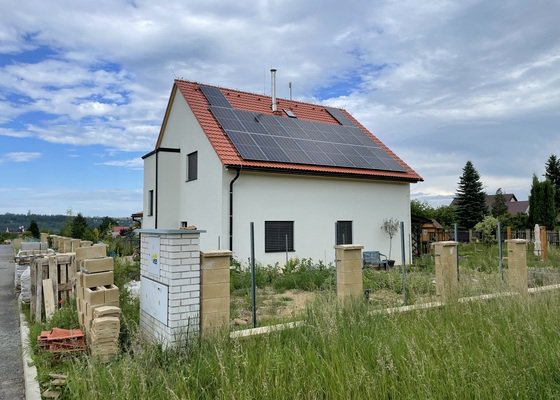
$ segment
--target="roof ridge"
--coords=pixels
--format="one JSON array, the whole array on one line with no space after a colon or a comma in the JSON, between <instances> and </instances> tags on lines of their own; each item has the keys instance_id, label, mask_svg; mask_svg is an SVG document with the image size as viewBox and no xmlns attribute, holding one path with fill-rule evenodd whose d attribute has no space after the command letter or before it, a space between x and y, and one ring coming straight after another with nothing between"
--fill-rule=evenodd
<instances>
[{"instance_id":1,"label":"roof ridge","mask_svg":"<svg viewBox=\"0 0 560 400\"><path fill-rule=\"evenodd\" d=\"M176 83L178 81L191 84L209 86L217 88L221 90L250 95L254 96L258 96L270 99L273 99L270 95L244 90L228 88L221 86L213 84L186 80L182 79L175 79ZM324 109L331 108L341 110L349 114L351 114L344 108L332 106L326 106L322 104L316 103L312 103L304 101L289 99L277 96L276 99L288 102L297 103L303 105L315 107L320 107Z\"/></svg>"}]
</instances>

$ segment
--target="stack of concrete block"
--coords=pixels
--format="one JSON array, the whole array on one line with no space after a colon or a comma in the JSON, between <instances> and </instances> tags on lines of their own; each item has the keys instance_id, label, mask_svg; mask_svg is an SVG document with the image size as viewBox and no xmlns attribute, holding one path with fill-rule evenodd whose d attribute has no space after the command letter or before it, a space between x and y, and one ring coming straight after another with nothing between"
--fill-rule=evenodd
<instances>
[{"instance_id":1,"label":"stack of concrete block","mask_svg":"<svg viewBox=\"0 0 560 400\"><path fill-rule=\"evenodd\" d=\"M114 270L113 258L106 256L106 246L102 244L89 247L81 247L76 250L76 262L77 266L80 271L77 275L76 289L77 293L77 305L80 322L88 336L90 332L91 324L94 318L94 310L99 307L108 306L119 307L119 291L118 287L114 285Z\"/></svg>"},{"instance_id":2,"label":"stack of concrete block","mask_svg":"<svg viewBox=\"0 0 560 400\"><path fill-rule=\"evenodd\" d=\"M91 355L100 359L103 361L107 361L117 354L119 345L118 341L120 329L120 308L112 306L102 306L94 309L88 341Z\"/></svg>"}]
</instances>

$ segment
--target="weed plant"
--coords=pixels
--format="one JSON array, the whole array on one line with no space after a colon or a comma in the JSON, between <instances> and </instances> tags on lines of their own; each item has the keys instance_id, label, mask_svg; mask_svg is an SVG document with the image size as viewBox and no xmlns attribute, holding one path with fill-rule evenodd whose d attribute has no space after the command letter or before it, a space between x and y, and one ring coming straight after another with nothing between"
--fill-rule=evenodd
<instances>
[{"instance_id":1,"label":"weed plant","mask_svg":"<svg viewBox=\"0 0 560 400\"><path fill-rule=\"evenodd\" d=\"M257 287L261 288L270 286L278 292L294 289L305 290L309 291L316 290L324 290L334 288L335 282L335 269L320 262L316 264L310 259L301 259L295 258L289 260L287 264L282 269L278 263L272 266L264 266L258 263L255 268L256 274L255 278ZM243 269L239 264L235 264L230 274L230 286L232 293L243 293L245 292L238 289L250 289L251 285L251 270Z\"/></svg>"},{"instance_id":2,"label":"weed plant","mask_svg":"<svg viewBox=\"0 0 560 400\"><path fill-rule=\"evenodd\" d=\"M307 309L304 327L261 336L238 339L219 338L201 339L181 348L164 350L157 346L144 344L134 353L125 353L107 365L85 358L72 359L64 398L69 399L279 399L452 399L536 399L555 398L560 392L560 342L558 336L560 297L558 293L541 294L526 301L512 298L449 306L444 308L389 315L371 315L364 302L340 304L326 293Z\"/></svg>"}]
</instances>

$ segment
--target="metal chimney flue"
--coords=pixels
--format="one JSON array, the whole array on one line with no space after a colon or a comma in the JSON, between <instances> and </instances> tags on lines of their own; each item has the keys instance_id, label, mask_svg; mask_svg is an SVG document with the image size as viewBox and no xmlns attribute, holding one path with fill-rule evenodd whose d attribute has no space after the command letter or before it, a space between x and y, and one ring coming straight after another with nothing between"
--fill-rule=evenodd
<instances>
[{"instance_id":1,"label":"metal chimney flue","mask_svg":"<svg viewBox=\"0 0 560 400\"><path fill-rule=\"evenodd\" d=\"M277 112L276 90L276 69L272 69L270 70L271 74L271 93L272 105L271 103L272 112L275 113Z\"/></svg>"}]
</instances>

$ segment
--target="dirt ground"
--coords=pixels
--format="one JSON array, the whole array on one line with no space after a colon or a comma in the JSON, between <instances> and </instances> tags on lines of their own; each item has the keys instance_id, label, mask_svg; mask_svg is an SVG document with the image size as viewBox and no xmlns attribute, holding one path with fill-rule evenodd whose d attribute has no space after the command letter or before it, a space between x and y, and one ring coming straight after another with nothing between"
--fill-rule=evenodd
<instances>
[{"instance_id":1,"label":"dirt ground","mask_svg":"<svg viewBox=\"0 0 560 400\"><path fill-rule=\"evenodd\" d=\"M281 293L277 293L267 288L257 291L257 320L261 322L280 322L291 319L302 314L307 303L315 298L318 293L298 290L291 290ZM249 325L252 319L251 305L251 299L248 295L243 297L237 296L232 298L232 316L234 325Z\"/></svg>"}]
</instances>

